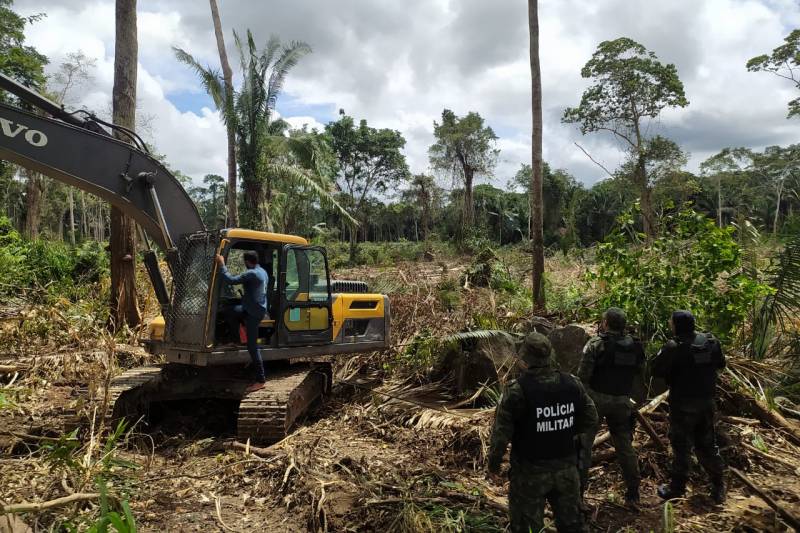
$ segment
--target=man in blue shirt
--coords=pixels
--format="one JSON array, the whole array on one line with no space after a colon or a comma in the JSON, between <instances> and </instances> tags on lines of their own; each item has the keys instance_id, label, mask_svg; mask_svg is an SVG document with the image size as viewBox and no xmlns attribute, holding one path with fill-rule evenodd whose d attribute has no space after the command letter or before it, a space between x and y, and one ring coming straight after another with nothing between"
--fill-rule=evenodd
<instances>
[{"instance_id":1,"label":"man in blue shirt","mask_svg":"<svg viewBox=\"0 0 800 533\"><path fill-rule=\"evenodd\" d=\"M241 304L232 308L227 316L231 331L235 336L238 332L240 323L244 321L247 337L247 345L256 374L256 382L247 389L248 393L263 388L266 379L264 369L257 342L259 325L267 312L266 288L268 281L268 274L258 263L258 254L254 251L246 251L243 256L247 270L239 275L233 276L228 272L224 258L217 254L216 259L220 267L220 272L226 282L232 285L242 285L244 290Z\"/></svg>"}]
</instances>

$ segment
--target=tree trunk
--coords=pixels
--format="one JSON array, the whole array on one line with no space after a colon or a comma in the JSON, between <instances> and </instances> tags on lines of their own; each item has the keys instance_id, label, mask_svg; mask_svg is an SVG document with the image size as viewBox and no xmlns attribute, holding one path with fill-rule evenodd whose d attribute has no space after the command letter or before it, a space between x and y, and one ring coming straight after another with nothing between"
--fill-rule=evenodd
<instances>
[{"instance_id":1,"label":"tree trunk","mask_svg":"<svg viewBox=\"0 0 800 533\"><path fill-rule=\"evenodd\" d=\"M44 177L39 173L25 169L22 170L23 174L27 176L26 193L26 213L24 234L30 239L35 239L38 237L41 218L42 203L44 188Z\"/></svg>"},{"instance_id":2,"label":"tree trunk","mask_svg":"<svg viewBox=\"0 0 800 533\"><path fill-rule=\"evenodd\" d=\"M467 228L471 228L474 224L474 214L473 191L474 170L469 165L464 165L464 182L465 186L464 191L464 197L462 221L462 236L465 235Z\"/></svg>"},{"instance_id":3,"label":"tree trunk","mask_svg":"<svg viewBox=\"0 0 800 533\"><path fill-rule=\"evenodd\" d=\"M779 180L777 188L777 199L776 203L774 219L773 224L773 236L777 234L778 230L780 209L781 204L783 187L784 183L784 179L783 178Z\"/></svg>"},{"instance_id":4,"label":"tree trunk","mask_svg":"<svg viewBox=\"0 0 800 533\"><path fill-rule=\"evenodd\" d=\"M530 41L530 55L532 94L532 178L530 196L531 227L530 228L533 256L532 286L535 309L544 310L546 304L543 284L544 270L543 217L542 191L543 181L542 143L543 131L541 75L539 52L538 0L528 0L528 6Z\"/></svg>"},{"instance_id":5,"label":"tree trunk","mask_svg":"<svg viewBox=\"0 0 800 533\"><path fill-rule=\"evenodd\" d=\"M239 226L237 198L237 177L235 131L234 125L228 121L227 130L228 170L227 207L226 226L235 227ZM232 108L233 89L232 76L232 70L228 60L217 2L216 0L210 0L210 6L217 44L223 75L225 90L226 105Z\"/></svg>"},{"instance_id":6,"label":"tree trunk","mask_svg":"<svg viewBox=\"0 0 800 533\"><path fill-rule=\"evenodd\" d=\"M648 184L644 156L642 156L640 150L640 154L637 159L637 165L635 173L635 178L640 194L640 206L642 214L643 230L648 239L652 239L655 235L656 231L655 215L652 203L652 189Z\"/></svg>"},{"instance_id":7,"label":"tree trunk","mask_svg":"<svg viewBox=\"0 0 800 533\"><path fill-rule=\"evenodd\" d=\"M242 183L244 198L244 203L243 224L250 229L261 230L265 229L265 223L262 211L264 205L263 188L262 184L254 179L251 180L243 179Z\"/></svg>"},{"instance_id":8,"label":"tree trunk","mask_svg":"<svg viewBox=\"0 0 800 533\"><path fill-rule=\"evenodd\" d=\"M349 229L350 237L349 257L349 261L351 265L355 265L357 256L357 228L355 228L351 225Z\"/></svg>"},{"instance_id":9,"label":"tree trunk","mask_svg":"<svg viewBox=\"0 0 800 533\"><path fill-rule=\"evenodd\" d=\"M85 240L88 238L88 221L86 209L85 193L82 191L80 192L81 210L81 231L82 239Z\"/></svg>"},{"instance_id":10,"label":"tree trunk","mask_svg":"<svg viewBox=\"0 0 800 533\"><path fill-rule=\"evenodd\" d=\"M718 184L717 199L718 205L717 209L718 225L720 229L723 225L722 214L722 203L721 180L721 173L718 177Z\"/></svg>"},{"instance_id":11,"label":"tree trunk","mask_svg":"<svg viewBox=\"0 0 800 533\"><path fill-rule=\"evenodd\" d=\"M69 208L68 206L69 214L70 242L73 247L76 243L75 230L74 202L74 191L71 185L68 189L68 200Z\"/></svg>"},{"instance_id":12,"label":"tree trunk","mask_svg":"<svg viewBox=\"0 0 800 533\"><path fill-rule=\"evenodd\" d=\"M134 221L122 213L119 209L111 207L111 234L110 238L111 258L111 327L115 329L123 324L136 328L141 322L135 283L136 261L136 237ZM115 16L116 22L114 81L112 100L113 108L113 122L130 130L135 129L135 114L138 48L137 35L136 0L116 0Z\"/></svg>"}]
</instances>

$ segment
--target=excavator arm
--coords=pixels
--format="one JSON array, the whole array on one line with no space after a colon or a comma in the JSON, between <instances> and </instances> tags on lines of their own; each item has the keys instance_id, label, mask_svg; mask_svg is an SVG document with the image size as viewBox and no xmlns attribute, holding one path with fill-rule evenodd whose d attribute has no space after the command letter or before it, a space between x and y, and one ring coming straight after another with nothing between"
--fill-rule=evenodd
<instances>
[{"instance_id":1,"label":"excavator arm","mask_svg":"<svg viewBox=\"0 0 800 533\"><path fill-rule=\"evenodd\" d=\"M37 114L0 102L0 158L48 176L96 195L134 219L138 224L166 254L171 264L176 258L175 250L182 236L205 230L197 208L176 178L160 163L146 152L146 148L131 131L119 128L123 135L136 144L131 144L115 139L106 128L115 128L84 112L86 118L66 112L62 107L0 73L0 87L14 94L21 100L42 112Z\"/></svg>"}]
</instances>

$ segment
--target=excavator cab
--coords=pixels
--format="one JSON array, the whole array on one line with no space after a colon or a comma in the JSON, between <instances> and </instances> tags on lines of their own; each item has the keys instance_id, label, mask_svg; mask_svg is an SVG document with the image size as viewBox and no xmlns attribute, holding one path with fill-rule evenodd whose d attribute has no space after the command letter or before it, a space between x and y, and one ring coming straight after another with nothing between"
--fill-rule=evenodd
<instances>
[{"instance_id":1,"label":"excavator cab","mask_svg":"<svg viewBox=\"0 0 800 533\"><path fill-rule=\"evenodd\" d=\"M225 256L229 272L235 275L244 271L243 253L254 250L268 275L267 294L268 312L259 329L259 343L264 361L323 355L334 355L381 349L387 346L389 335L388 297L369 293L365 284L356 282L332 282L325 248L309 245L305 239L296 236L240 229L229 229L218 232L198 233L184 240L180 250L181 261L174 272L172 295L163 333L151 328L150 352L165 354L169 362L206 366L247 363L249 355L238 331L233 331L227 318L231 308L241 303L241 288L225 282L214 259L216 253Z\"/></svg>"}]
</instances>

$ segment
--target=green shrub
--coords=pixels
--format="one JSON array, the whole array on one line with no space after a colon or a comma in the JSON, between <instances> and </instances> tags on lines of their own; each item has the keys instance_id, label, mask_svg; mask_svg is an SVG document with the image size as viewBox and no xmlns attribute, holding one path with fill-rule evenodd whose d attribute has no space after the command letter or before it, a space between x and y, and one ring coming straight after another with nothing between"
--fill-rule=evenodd
<instances>
[{"instance_id":1,"label":"green shrub","mask_svg":"<svg viewBox=\"0 0 800 533\"><path fill-rule=\"evenodd\" d=\"M628 315L629 323L637 325L644 339L668 337L668 320L674 309L690 309L697 318L698 327L725 338L745 319L753 302L768 289L743 273L741 267L742 250L734 237L734 227L718 228L712 220L688 208L662 218L659 235L649 241L634 231L635 209L618 218L618 226L597 249L597 271L586 277L596 285L599 294L598 311L614 306L623 308Z\"/></svg>"},{"instance_id":2,"label":"green shrub","mask_svg":"<svg viewBox=\"0 0 800 533\"><path fill-rule=\"evenodd\" d=\"M100 243L86 242L77 247L71 247L61 242L54 242L41 239L33 240L24 240L5 218L0 218L0 293L5 295L17 293L25 290L46 289L46 293L53 296L74 299L86 294L87 286L98 282L109 272L108 256Z\"/></svg>"}]
</instances>

